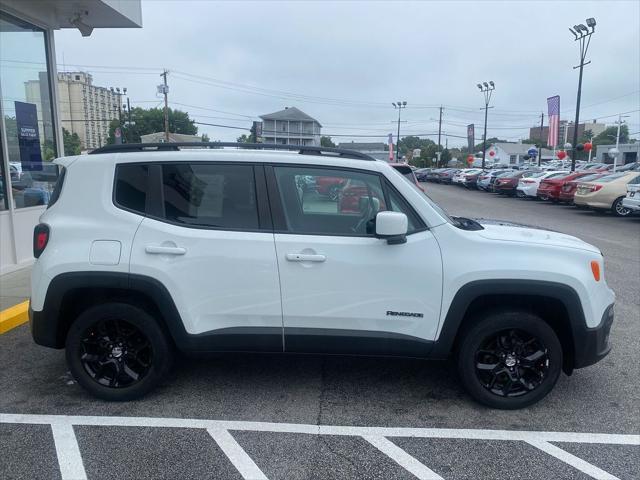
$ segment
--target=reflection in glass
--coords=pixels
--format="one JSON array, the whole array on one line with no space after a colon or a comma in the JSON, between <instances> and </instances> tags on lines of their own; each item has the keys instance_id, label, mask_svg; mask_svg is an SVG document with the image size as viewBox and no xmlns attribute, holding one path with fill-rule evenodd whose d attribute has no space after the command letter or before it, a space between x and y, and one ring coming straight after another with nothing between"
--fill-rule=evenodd
<instances>
[{"instance_id":1,"label":"reflection in glass","mask_svg":"<svg viewBox=\"0 0 640 480\"><path fill-rule=\"evenodd\" d=\"M10 169L8 177L2 172L2 187L7 188L10 184L15 208L43 205L48 204L58 173L58 167L49 162L58 155L55 140L55 129L52 112L51 93L47 63L47 47L44 30L0 12L0 83Z\"/></svg>"}]
</instances>

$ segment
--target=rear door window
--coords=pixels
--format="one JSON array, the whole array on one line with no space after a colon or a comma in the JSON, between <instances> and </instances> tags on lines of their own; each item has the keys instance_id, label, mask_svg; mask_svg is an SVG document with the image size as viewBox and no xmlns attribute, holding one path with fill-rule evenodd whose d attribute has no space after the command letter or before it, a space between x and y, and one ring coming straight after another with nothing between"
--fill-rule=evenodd
<instances>
[{"instance_id":1,"label":"rear door window","mask_svg":"<svg viewBox=\"0 0 640 480\"><path fill-rule=\"evenodd\" d=\"M192 227L239 230L258 230L259 226L255 179L253 165L235 165L179 162L179 163L162 164L162 183L164 218L169 222Z\"/></svg>"}]
</instances>

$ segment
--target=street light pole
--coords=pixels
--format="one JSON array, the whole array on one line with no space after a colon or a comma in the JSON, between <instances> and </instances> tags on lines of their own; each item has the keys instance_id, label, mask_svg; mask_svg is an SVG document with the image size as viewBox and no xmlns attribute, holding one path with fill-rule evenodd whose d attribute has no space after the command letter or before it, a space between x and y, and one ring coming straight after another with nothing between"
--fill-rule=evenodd
<instances>
[{"instance_id":1,"label":"street light pole","mask_svg":"<svg viewBox=\"0 0 640 480\"><path fill-rule=\"evenodd\" d=\"M620 113L617 123L616 145L615 149L617 153L615 157L614 158L613 168L613 172L616 172L617 162L618 164L618 157L620 156L619 149L619 145L621 126L625 121L621 119L624 117L628 117L629 116L624 116Z\"/></svg>"},{"instance_id":2,"label":"street light pole","mask_svg":"<svg viewBox=\"0 0 640 480\"><path fill-rule=\"evenodd\" d=\"M398 110L397 136L396 141L396 162L399 162L400 157L399 154L400 129L401 117L401 109L406 108L407 102L405 101L399 101L396 103L392 103L393 107Z\"/></svg>"},{"instance_id":3,"label":"street light pole","mask_svg":"<svg viewBox=\"0 0 640 480\"><path fill-rule=\"evenodd\" d=\"M586 54L590 43L591 35L594 33L596 22L594 18L589 18L586 20L587 26L579 24L569 29L574 36L576 41L579 41L580 49L580 64L573 69L579 68L579 79L577 95L576 108L572 147L572 162L571 171L575 171L575 167L577 152L579 117L581 97L581 90L583 74L583 67L591 62L585 62Z\"/></svg>"},{"instance_id":4,"label":"street light pole","mask_svg":"<svg viewBox=\"0 0 640 480\"><path fill-rule=\"evenodd\" d=\"M486 150L487 132L487 123L489 103L490 102L493 90L495 90L495 85L493 81L488 82L490 83L484 82L482 84L478 83L477 85L480 91L484 93L485 101L485 109L484 130L483 141L482 164L482 169L486 168L485 167Z\"/></svg>"}]
</instances>

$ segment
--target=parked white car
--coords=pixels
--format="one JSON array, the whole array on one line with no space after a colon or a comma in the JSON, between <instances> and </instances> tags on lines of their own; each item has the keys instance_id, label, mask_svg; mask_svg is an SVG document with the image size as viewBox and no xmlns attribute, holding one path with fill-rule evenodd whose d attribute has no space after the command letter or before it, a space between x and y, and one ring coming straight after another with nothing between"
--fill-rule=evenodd
<instances>
[{"instance_id":1,"label":"parked white car","mask_svg":"<svg viewBox=\"0 0 640 480\"><path fill-rule=\"evenodd\" d=\"M526 197L536 198L537 194L538 188L542 180L559 176L566 175L568 171L544 171L542 172L537 172L519 180L516 190L516 195L521 198L528 198Z\"/></svg>"},{"instance_id":2,"label":"parked white car","mask_svg":"<svg viewBox=\"0 0 640 480\"><path fill-rule=\"evenodd\" d=\"M278 151L243 149L244 144L204 144L195 149L174 143L110 145L84 155L55 160L63 169L48 207L35 229L30 312L31 331L36 344L65 349L69 369L79 384L94 395L106 400L127 400L142 396L165 378L175 349L192 354L211 352L278 352L456 358L460 379L472 398L494 408L517 409L538 402L552 389L561 373L593 364L608 354L615 296L605 281L603 256L598 248L569 235L516 225L451 217L387 163L358 152L317 147L261 145ZM331 178L345 186L334 201L302 185L318 185L321 178Z\"/></svg>"},{"instance_id":3,"label":"parked white car","mask_svg":"<svg viewBox=\"0 0 640 480\"><path fill-rule=\"evenodd\" d=\"M622 202L622 206L634 212L640 212L640 175L627 184L627 193L625 197Z\"/></svg>"}]
</instances>

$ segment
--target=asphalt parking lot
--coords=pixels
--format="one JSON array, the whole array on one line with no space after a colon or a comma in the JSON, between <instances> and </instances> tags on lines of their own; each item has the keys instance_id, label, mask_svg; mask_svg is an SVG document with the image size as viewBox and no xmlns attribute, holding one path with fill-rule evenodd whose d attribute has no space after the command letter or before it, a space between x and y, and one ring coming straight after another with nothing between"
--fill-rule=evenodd
<instances>
[{"instance_id":1,"label":"asphalt parking lot","mask_svg":"<svg viewBox=\"0 0 640 480\"><path fill-rule=\"evenodd\" d=\"M554 391L538 405L518 411L493 411L475 404L462 391L451 362L304 356L241 356L206 359L180 359L165 384L142 400L128 403L107 403L88 396L68 375L63 352L35 346L25 325L0 337L0 478L199 478L260 478L279 479L334 478L418 478L471 479L606 478L637 479L640 468L640 347L640 218L619 218L540 202L507 198L452 186L426 184L427 193L454 215L510 220L573 234L599 247L605 255L605 276L617 295L612 354L595 366L561 377Z\"/></svg>"}]
</instances>

